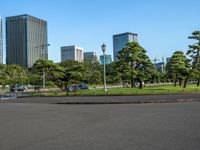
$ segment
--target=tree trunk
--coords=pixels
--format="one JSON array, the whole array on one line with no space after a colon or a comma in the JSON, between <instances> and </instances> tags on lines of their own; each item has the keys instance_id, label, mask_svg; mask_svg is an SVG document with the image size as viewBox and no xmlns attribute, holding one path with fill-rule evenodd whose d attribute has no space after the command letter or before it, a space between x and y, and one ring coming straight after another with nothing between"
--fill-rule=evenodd
<instances>
[{"instance_id":1,"label":"tree trunk","mask_svg":"<svg viewBox=\"0 0 200 150\"><path fill-rule=\"evenodd\" d=\"M64 86L61 84L59 84L55 83L55 84L60 90L65 91L66 90L65 86Z\"/></svg>"},{"instance_id":2,"label":"tree trunk","mask_svg":"<svg viewBox=\"0 0 200 150\"><path fill-rule=\"evenodd\" d=\"M176 87L177 80L175 79L174 83L174 87Z\"/></svg>"},{"instance_id":3,"label":"tree trunk","mask_svg":"<svg viewBox=\"0 0 200 150\"><path fill-rule=\"evenodd\" d=\"M186 88L188 79L188 77L186 77L186 80L185 78L183 88Z\"/></svg>"},{"instance_id":4,"label":"tree trunk","mask_svg":"<svg viewBox=\"0 0 200 150\"><path fill-rule=\"evenodd\" d=\"M142 89L143 87L142 81L143 80L139 79L139 89Z\"/></svg>"},{"instance_id":5,"label":"tree trunk","mask_svg":"<svg viewBox=\"0 0 200 150\"><path fill-rule=\"evenodd\" d=\"M131 61L131 69L132 67L131 74L131 86L133 89L134 85L134 80L133 67L133 61Z\"/></svg>"},{"instance_id":6,"label":"tree trunk","mask_svg":"<svg viewBox=\"0 0 200 150\"><path fill-rule=\"evenodd\" d=\"M134 79L135 78L131 77L131 86L133 89L134 85Z\"/></svg>"},{"instance_id":7,"label":"tree trunk","mask_svg":"<svg viewBox=\"0 0 200 150\"><path fill-rule=\"evenodd\" d=\"M69 86L67 85L65 85L65 91L67 92L67 96L69 96Z\"/></svg>"},{"instance_id":8,"label":"tree trunk","mask_svg":"<svg viewBox=\"0 0 200 150\"><path fill-rule=\"evenodd\" d=\"M197 81L197 86L199 87L200 84L200 80Z\"/></svg>"},{"instance_id":9,"label":"tree trunk","mask_svg":"<svg viewBox=\"0 0 200 150\"><path fill-rule=\"evenodd\" d=\"M134 80L133 85L134 89L136 86L136 81Z\"/></svg>"},{"instance_id":10,"label":"tree trunk","mask_svg":"<svg viewBox=\"0 0 200 150\"><path fill-rule=\"evenodd\" d=\"M184 81L180 80L179 81L179 86L181 87L182 86L182 82Z\"/></svg>"}]
</instances>

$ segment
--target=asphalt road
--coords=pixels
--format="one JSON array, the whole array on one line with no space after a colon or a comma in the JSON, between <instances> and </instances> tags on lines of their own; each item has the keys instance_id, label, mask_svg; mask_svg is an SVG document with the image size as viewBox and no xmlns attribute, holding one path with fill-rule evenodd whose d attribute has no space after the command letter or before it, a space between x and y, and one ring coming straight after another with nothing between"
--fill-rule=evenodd
<instances>
[{"instance_id":1,"label":"asphalt road","mask_svg":"<svg viewBox=\"0 0 200 150\"><path fill-rule=\"evenodd\" d=\"M101 105L65 105L49 104L27 103L0 103L0 150L199 150L200 146L200 102L187 102L185 103L139 104Z\"/></svg>"}]
</instances>

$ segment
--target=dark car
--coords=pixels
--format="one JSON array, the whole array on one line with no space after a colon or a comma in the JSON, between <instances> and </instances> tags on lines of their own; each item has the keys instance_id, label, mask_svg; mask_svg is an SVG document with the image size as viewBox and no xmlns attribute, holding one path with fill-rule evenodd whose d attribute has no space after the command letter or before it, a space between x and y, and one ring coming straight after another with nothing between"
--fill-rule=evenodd
<instances>
[{"instance_id":1,"label":"dark car","mask_svg":"<svg viewBox=\"0 0 200 150\"><path fill-rule=\"evenodd\" d=\"M79 84L79 88L82 89L89 89L89 88L88 84Z\"/></svg>"},{"instance_id":2,"label":"dark car","mask_svg":"<svg viewBox=\"0 0 200 150\"><path fill-rule=\"evenodd\" d=\"M11 86L10 88L10 92L19 91L24 91L25 89L25 87L21 86Z\"/></svg>"}]
</instances>

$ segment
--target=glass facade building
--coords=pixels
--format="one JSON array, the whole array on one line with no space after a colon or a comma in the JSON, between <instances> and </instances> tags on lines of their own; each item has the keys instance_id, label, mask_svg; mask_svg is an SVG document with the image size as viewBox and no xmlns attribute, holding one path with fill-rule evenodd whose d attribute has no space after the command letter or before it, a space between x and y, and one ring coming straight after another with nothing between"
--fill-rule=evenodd
<instances>
[{"instance_id":1,"label":"glass facade building","mask_svg":"<svg viewBox=\"0 0 200 150\"><path fill-rule=\"evenodd\" d=\"M3 64L3 32L2 29L3 31L2 26L2 19L0 16L0 63Z\"/></svg>"},{"instance_id":2,"label":"glass facade building","mask_svg":"<svg viewBox=\"0 0 200 150\"><path fill-rule=\"evenodd\" d=\"M76 46L63 46L65 47L61 47L61 61L70 60L79 61L77 62L82 62L83 60L83 48Z\"/></svg>"},{"instance_id":3,"label":"glass facade building","mask_svg":"<svg viewBox=\"0 0 200 150\"><path fill-rule=\"evenodd\" d=\"M127 43L135 41L136 42L138 42L137 38L137 34L132 33L128 32L124 33L115 35L113 35L113 53L114 61L117 61L118 60L117 56L119 51L123 49L126 45Z\"/></svg>"},{"instance_id":4,"label":"glass facade building","mask_svg":"<svg viewBox=\"0 0 200 150\"><path fill-rule=\"evenodd\" d=\"M35 62L39 59L48 59L48 51L47 26L47 22L38 18L26 14L22 15L9 17L6 17L6 63L9 64L17 64L23 67L27 68L31 68Z\"/></svg>"},{"instance_id":5,"label":"glass facade building","mask_svg":"<svg viewBox=\"0 0 200 150\"><path fill-rule=\"evenodd\" d=\"M112 62L112 56L110 55L106 55L105 53L105 64L111 64ZM104 56L102 54L100 57L100 64L104 64Z\"/></svg>"}]
</instances>

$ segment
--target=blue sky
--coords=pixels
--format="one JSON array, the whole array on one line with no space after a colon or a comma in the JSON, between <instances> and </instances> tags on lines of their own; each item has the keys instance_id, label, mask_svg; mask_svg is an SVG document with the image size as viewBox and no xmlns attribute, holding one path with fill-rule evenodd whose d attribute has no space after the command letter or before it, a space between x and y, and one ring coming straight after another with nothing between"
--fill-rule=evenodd
<instances>
[{"instance_id":1,"label":"blue sky","mask_svg":"<svg viewBox=\"0 0 200 150\"><path fill-rule=\"evenodd\" d=\"M112 35L117 33L130 32L137 33L139 42L146 50L152 60L156 57L160 59L163 57L165 58L171 56L175 50L182 50L186 52L189 44L194 42L186 38L195 30L200 30L200 14L199 12L200 0L84 0L86 1L80 0L0 0L0 15L4 20L5 23L5 17L10 16L18 15L26 13L45 20L48 22L48 40L51 45L49 48L49 59L54 60L54 62L60 62L60 46L77 45L83 47L85 51L96 51L100 56L101 52L101 46L104 41L107 46L107 53L112 54L113 45L112 42ZM5 45L4 47L4 60L5 58ZM5 30L5 25L4 26L4 32Z\"/></svg>"}]
</instances>

